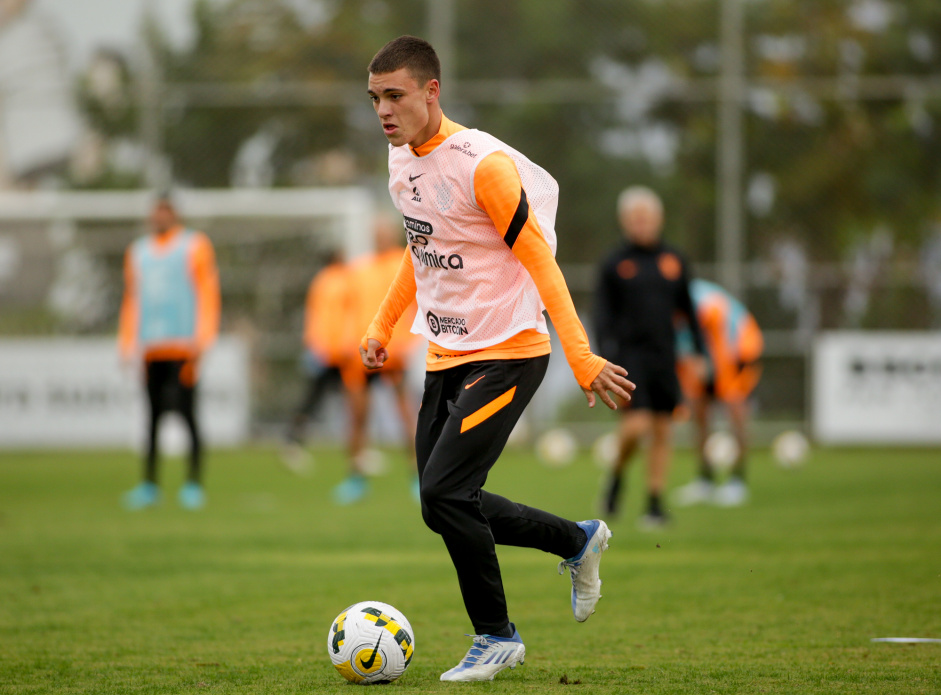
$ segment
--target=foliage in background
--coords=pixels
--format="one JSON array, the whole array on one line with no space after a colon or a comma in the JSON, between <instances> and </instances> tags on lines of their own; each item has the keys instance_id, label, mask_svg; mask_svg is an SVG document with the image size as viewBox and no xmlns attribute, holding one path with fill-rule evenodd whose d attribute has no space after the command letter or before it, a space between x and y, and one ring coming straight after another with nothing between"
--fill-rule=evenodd
<instances>
[{"instance_id":1,"label":"foliage in background","mask_svg":"<svg viewBox=\"0 0 941 695\"><path fill-rule=\"evenodd\" d=\"M667 198L669 236L702 262L714 259L716 112L710 89L719 67L719 2L715 0L668 0L661 2L456 0L454 82L443 86L443 104L452 118L497 134L548 168L561 181L560 254L566 260L593 261L617 236L612 202L623 185L651 184ZM816 260L840 260L858 240L885 226L915 254L938 216L941 101L912 87L903 97L866 100L854 84L864 77L895 74L928 77L941 70L941 8L931 0L904 2L884 0L756 0L746 3L746 75L753 80L777 79L777 91L755 82L745 95L749 257L766 257L776 239L798 239ZM158 49L163 77L171 96L175 84L248 87L257 96L269 88L313 80L339 83L365 82L365 66L379 45L402 32L427 36L427 3L354 0L330 3L236 0L221 4L200 0L193 6L197 40L188 50ZM175 179L196 186L229 186L240 151L251 140L270 153L270 185L293 185L345 177L373 182L384 170L385 145L363 94L354 88L341 104L280 106L277 101L207 106L172 98L163 108L165 145ZM484 80L519 80L489 95L462 90L462 84ZM673 99L690 79L708 91L702 99ZM354 169L331 168L328 153L351 160ZM843 78L839 91L804 81ZM569 93L553 81L580 85Z\"/></svg>"}]
</instances>

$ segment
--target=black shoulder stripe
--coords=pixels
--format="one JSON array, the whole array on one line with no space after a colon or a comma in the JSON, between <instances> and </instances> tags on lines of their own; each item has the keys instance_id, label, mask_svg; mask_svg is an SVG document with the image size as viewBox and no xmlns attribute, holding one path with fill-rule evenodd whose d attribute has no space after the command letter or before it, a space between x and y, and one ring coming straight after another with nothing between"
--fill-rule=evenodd
<instances>
[{"instance_id":1,"label":"black shoulder stripe","mask_svg":"<svg viewBox=\"0 0 941 695\"><path fill-rule=\"evenodd\" d=\"M520 201L504 237L505 242L512 249L529 216L529 207L525 192L521 187L521 196Z\"/></svg>"}]
</instances>

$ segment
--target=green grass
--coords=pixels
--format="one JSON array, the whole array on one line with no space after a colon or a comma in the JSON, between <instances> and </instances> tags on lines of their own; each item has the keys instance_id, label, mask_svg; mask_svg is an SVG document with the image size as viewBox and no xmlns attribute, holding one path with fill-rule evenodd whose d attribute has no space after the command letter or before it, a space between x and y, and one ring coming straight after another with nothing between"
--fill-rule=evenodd
<instances>
[{"instance_id":1,"label":"green grass","mask_svg":"<svg viewBox=\"0 0 941 695\"><path fill-rule=\"evenodd\" d=\"M567 578L556 575L556 559L535 551L500 549L511 614L527 643L527 664L484 685L441 684L437 677L464 655L470 630L443 543L423 526L401 465L377 482L368 503L344 510L330 504L329 491L342 475L342 457L333 451L319 454L315 475L297 479L282 469L272 451L213 452L208 469L209 506L200 513L182 512L174 503L182 465L173 459L164 464L166 500L160 509L127 514L118 505L120 492L137 481L137 460L125 453L0 453L0 693L355 693L336 673L326 655L326 633L335 614L353 602L372 598L394 604L408 616L416 632L416 655L408 672L387 690L397 692L782 693L941 693L941 645L872 644L873 636L941 636L941 453L909 450L816 451L809 465L798 471L779 470L761 450L752 457L752 501L746 508L676 510L674 528L648 535L635 531L641 471L635 469L626 518L612 525L615 535L602 566L604 600L586 625L572 621ZM575 519L592 517L600 475L586 456L565 470L544 469L527 453L507 453L491 475L490 489ZM679 452L674 478L679 484L690 477L690 457Z\"/></svg>"}]
</instances>

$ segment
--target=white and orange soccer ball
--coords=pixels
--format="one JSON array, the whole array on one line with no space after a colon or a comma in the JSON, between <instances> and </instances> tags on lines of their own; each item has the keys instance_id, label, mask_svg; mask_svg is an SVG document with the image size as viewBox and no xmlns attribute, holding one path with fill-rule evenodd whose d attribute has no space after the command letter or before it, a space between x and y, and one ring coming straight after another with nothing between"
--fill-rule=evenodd
<instances>
[{"instance_id":1,"label":"white and orange soccer ball","mask_svg":"<svg viewBox=\"0 0 941 695\"><path fill-rule=\"evenodd\" d=\"M340 613L332 623L327 638L327 650L333 664L339 673L349 682L362 685L391 682L399 678L409 666L414 652L414 635L410 624L404 615L391 605L376 601L366 601L352 605Z\"/></svg>"}]
</instances>

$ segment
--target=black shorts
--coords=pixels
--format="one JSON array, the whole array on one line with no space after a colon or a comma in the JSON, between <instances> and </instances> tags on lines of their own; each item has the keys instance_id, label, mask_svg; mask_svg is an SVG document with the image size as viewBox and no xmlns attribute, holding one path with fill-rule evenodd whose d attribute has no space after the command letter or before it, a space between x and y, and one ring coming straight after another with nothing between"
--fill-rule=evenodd
<instances>
[{"instance_id":1,"label":"black shorts","mask_svg":"<svg viewBox=\"0 0 941 695\"><path fill-rule=\"evenodd\" d=\"M658 413L672 413L681 400L681 393L674 362L667 362L661 359L653 359L635 355L625 356L619 364L628 370L628 379L636 385L630 404L632 410L648 410Z\"/></svg>"},{"instance_id":2,"label":"black shorts","mask_svg":"<svg viewBox=\"0 0 941 695\"><path fill-rule=\"evenodd\" d=\"M156 417L164 412L175 411L189 418L194 413L195 393L195 383L191 383L193 374L194 365L183 360L152 360L146 362L145 369L146 385L152 416ZM188 366L190 379L186 379L185 370Z\"/></svg>"}]
</instances>

